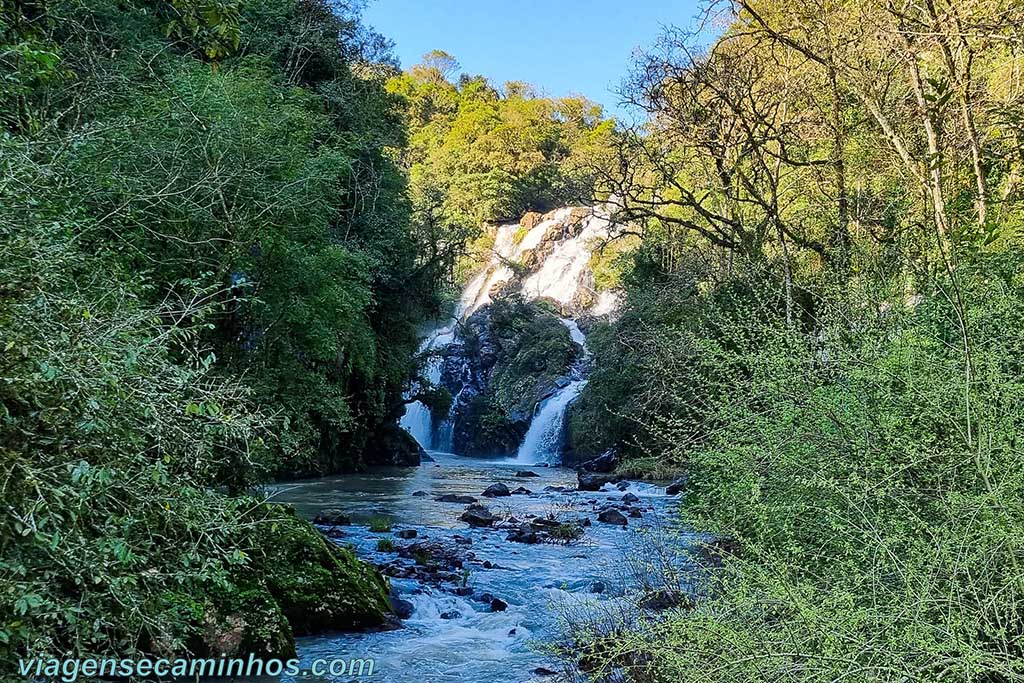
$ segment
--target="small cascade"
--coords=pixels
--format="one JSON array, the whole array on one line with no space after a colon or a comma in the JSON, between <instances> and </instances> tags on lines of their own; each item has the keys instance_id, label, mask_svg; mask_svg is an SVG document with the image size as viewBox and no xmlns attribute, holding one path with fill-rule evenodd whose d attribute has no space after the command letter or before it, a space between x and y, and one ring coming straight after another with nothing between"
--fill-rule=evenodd
<instances>
[{"instance_id":1,"label":"small cascade","mask_svg":"<svg viewBox=\"0 0 1024 683\"><path fill-rule=\"evenodd\" d=\"M539 407L532 420L529 428L517 453L516 460L523 463L543 463L556 464L560 461L564 439L565 418L569 405L575 400L586 385L587 380L574 380L540 403Z\"/></svg>"},{"instance_id":2,"label":"small cascade","mask_svg":"<svg viewBox=\"0 0 1024 683\"><path fill-rule=\"evenodd\" d=\"M561 323L566 326L574 343L579 344L584 352L582 358L575 363L570 371L571 381L541 402L536 410L516 457L517 462L530 463L539 462L556 464L560 462L564 446L565 420L569 407L582 391L587 383L585 376L589 366L590 354L587 348L585 336L574 319L560 318Z\"/></svg>"},{"instance_id":3,"label":"small cascade","mask_svg":"<svg viewBox=\"0 0 1024 683\"><path fill-rule=\"evenodd\" d=\"M406 405L406 409L400 421L400 426L411 434L424 449L431 449L435 447L433 423L433 417L429 408L420 401L415 401ZM451 343L454 339L455 333L453 324L436 330L423 341L418 352L438 351ZM425 375L432 385L436 385L440 382L442 367L442 359L436 354L428 358Z\"/></svg>"}]
</instances>

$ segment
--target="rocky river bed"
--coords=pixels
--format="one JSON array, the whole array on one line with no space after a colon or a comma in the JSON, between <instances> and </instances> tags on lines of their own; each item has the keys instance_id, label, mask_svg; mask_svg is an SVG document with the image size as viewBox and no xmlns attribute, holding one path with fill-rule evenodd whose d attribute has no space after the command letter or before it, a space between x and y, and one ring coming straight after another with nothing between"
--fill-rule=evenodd
<instances>
[{"instance_id":1,"label":"rocky river bed","mask_svg":"<svg viewBox=\"0 0 1024 683\"><path fill-rule=\"evenodd\" d=\"M686 550L701 538L675 526L674 499L663 487L637 482L584 481L584 485L604 485L597 491L578 490L577 473L569 469L431 453L433 460L417 468L382 469L369 473L285 484L274 489L274 500L292 504L303 515L321 522L320 528L336 542L348 545L390 577L400 628L378 632L328 635L298 639L299 657L306 663L318 658L348 657L373 658L376 672L371 679L399 683L483 683L558 680L559 663L547 648L560 639L562 617L606 610L648 612L673 607L683 600L678 585L665 586L666 564L686 564ZM302 676L303 681L350 680Z\"/></svg>"}]
</instances>

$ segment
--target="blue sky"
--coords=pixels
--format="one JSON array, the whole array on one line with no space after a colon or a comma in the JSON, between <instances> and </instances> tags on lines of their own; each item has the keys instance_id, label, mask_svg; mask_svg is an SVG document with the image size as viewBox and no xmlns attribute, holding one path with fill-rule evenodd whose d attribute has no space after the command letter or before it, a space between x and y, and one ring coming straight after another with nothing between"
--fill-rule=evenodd
<instances>
[{"instance_id":1,"label":"blue sky","mask_svg":"<svg viewBox=\"0 0 1024 683\"><path fill-rule=\"evenodd\" d=\"M699 11L697 0L369 0L364 16L365 22L395 42L395 50L404 68L417 63L422 55L433 49L441 49L458 58L464 72L484 75L498 85L510 80L526 81L538 87L543 94L555 97L580 93L605 106L609 113L622 114L614 91L627 74L634 49L651 46L665 25L689 26Z\"/></svg>"}]
</instances>

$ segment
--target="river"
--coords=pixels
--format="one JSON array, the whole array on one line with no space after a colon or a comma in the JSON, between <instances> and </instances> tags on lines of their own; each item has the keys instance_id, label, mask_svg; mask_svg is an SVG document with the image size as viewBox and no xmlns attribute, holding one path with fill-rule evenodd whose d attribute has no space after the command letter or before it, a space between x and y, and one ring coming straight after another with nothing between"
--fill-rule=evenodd
<instances>
[{"instance_id":1,"label":"river","mask_svg":"<svg viewBox=\"0 0 1024 683\"><path fill-rule=\"evenodd\" d=\"M419 578L391 578L394 590L414 608L399 630L299 638L300 657L307 665L316 658L351 657L373 658L377 673L370 679L398 683L491 683L557 679L535 673L538 668L558 670L558 662L544 652L544 645L559 634L559 616L567 610L599 608L616 603L636 582L637 553L629 550L662 534L671 516L672 500L661 487L633 482L597 492L577 491L575 471L559 467L527 466L517 460L483 460L432 452L434 461L409 469L382 469L369 473L290 483L276 488L274 499L294 505L300 514L312 518L321 511L336 507L352 517L352 525L335 528L336 542L352 545L359 557L391 570L416 564L416 560L377 550L380 538L392 539L397 548L423 542L439 542L464 552L464 566L455 581L436 582ZM471 527L459 519L467 505L434 500L445 494L477 496L496 517L523 520L533 515L592 520L581 539L568 544L552 543L526 544L506 540L508 529ZM624 527L597 521L598 511L611 505L637 509ZM481 492L495 482L529 489L533 493L481 499ZM369 522L384 516L393 522L389 532L371 532ZM480 599L484 592L508 604L504 611L492 611L491 604ZM395 532L415 529L416 539L401 540ZM524 469L539 475L527 479L515 476ZM622 501L627 492L638 499L628 505ZM333 679L304 676L301 681L325 681ZM467 596L454 594L463 582ZM350 681L350 675L332 680Z\"/></svg>"}]
</instances>

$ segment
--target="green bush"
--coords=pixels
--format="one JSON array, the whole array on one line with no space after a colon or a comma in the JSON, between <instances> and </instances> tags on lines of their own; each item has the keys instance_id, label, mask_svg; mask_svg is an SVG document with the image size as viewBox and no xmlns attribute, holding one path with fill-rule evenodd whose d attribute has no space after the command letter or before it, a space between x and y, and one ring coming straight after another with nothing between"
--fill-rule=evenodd
<instances>
[{"instance_id":1,"label":"green bush","mask_svg":"<svg viewBox=\"0 0 1024 683\"><path fill-rule=\"evenodd\" d=\"M644 336L644 348L670 377L648 378L644 385L658 384L671 411L650 414L644 427L666 462L686 464L690 482L681 507L686 525L735 540L721 570L693 577L709 596L692 610L626 629L608 641L615 628L575 633L576 645L606 652L595 660L605 673L625 662L633 681L715 681L936 680L1009 681L1024 675L1021 558L1024 527L1024 468L1019 441L1024 414L1017 408L1024 397L1020 358L1024 343L1024 282L1015 253L981 261L957 273L968 316L971 358L966 358L956 310L938 287L927 291L915 306L875 285L820 296L816 307L818 327L809 333L787 326L783 316L763 317L756 306L726 306L712 297L697 297L699 315Z\"/></svg>"}]
</instances>

